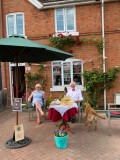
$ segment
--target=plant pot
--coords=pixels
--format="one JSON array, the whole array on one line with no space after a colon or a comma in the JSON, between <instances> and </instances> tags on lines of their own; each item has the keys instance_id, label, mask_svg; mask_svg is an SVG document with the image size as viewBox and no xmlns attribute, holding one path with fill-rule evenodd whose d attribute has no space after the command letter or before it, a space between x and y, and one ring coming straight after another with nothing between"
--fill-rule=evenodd
<instances>
[{"instance_id":1,"label":"plant pot","mask_svg":"<svg viewBox=\"0 0 120 160\"><path fill-rule=\"evenodd\" d=\"M57 147L61 149L68 147L67 146L68 139L68 135L67 135L63 137L60 137L54 136L55 142Z\"/></svg>"}]
</instances>

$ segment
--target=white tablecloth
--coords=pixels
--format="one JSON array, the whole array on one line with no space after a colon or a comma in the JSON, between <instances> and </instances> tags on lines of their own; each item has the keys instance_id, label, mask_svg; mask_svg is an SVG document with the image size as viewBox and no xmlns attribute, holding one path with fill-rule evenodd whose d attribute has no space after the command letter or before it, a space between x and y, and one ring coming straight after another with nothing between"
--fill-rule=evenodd
<instances>
[{"instance_id":1,"label":"white tablecloth","mask_svg":"<svg viewBox=\"0 0 120 160\"><path fill-rule=\"evenodd\" d=\"M54 105L50 105L49 109L50 108L53 108L58 111L61 115L63 118L64 113L68 110L72 108L78 108L77 104L75 102L72 106L68 106Z\"/></svg>"}]
</instances>

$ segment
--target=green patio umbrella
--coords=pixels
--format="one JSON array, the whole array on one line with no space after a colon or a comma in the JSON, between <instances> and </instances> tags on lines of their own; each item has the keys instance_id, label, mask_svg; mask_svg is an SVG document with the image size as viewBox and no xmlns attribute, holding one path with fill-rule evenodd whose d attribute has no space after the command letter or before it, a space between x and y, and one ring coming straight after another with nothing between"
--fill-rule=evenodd
<instances>
[{"instance_id":1,"label":"green patio umbrella","mask_svg":"<svg viewBox=\"0 0 120 160\"><path fill-rule=\"evenodd\" d=\"M59 60L64 60L68 58L73 56L72 54L59 50L55 48L49 47L49 46L34 42L30 40L24 38L24 37L16 35L14 35L8 38L1 38L0 41L0 61L3 62L16 62L17 59L19 63L20 62L28 62L30 63L37 62L35 63L40 62L48 61Z\"/></svg>"},{"instance_id":2,"label":"green patio umbrella","mask_svg":"<svg viewBox=\"0 0 120 160\"><path fill-rule=\"evenodd\" d=\"M59 50L55 48L50 47L46 45L34 42L30 40L26 39L22 36L17 35L13 35L8 38L1 38L0 41L0 61L3 62L15 62L17 67L16 72L16 80L18 76L18 62L22 63L23 62L34 63L47 61L60 60L64 60L68 58L73 56L72 54ZM16 82L16 98L18 98L18 85ZM18 114L17 112L16 124L18 124ZM17 79L16 81L18 81Z\"/></svg>"},{"instance_id":3,"label":"green patio umbrella","mask_svg":"<svg viewBox=\"0 0 120 160\"><path fill-rule=\"evenodd\" d=\"M0 41L0 62L12 62L16 63L16 82L18 82L18 78L17 80L18 74L18 63L26 62L31 63L35 63L47 61L60 60L64 60L70 57L73 57L73 55L69 53L63 51L50 47L49 46L34 42L30 40L24 38L24 37L18 35L14 35L7 38L1 38ZM18 83L16 83L16 98L18 98ZM13 144L14 137L13 135L13 139L6 142L8 145L8 143L12 143L12 145L17 144L15 143ZM16 112L16 125L18 125L18 112Z\"/></svg>"}]
</instances>

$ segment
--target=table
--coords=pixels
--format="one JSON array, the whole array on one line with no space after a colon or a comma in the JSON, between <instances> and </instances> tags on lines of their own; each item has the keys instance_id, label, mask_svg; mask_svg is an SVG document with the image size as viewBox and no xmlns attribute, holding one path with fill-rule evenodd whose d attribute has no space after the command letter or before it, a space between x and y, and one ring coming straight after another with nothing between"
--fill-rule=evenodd
<instances>
[{"instance_id":1,"label":"table","mask_svg":"<svg viewBox=\"0 0 120 160\"><path fill-rule=\"evenodd\" d=\"M48 113L48 119L52 120L52 122L56 122L61 119L64 121L60 124L59 129L63 126L68 127L70 128L69 124L66 122L70 120L69 119L73 118L78 112L78 107L76 103L75 102L72 106L68 106L54 105L50 105Z\"/></svg>"}]
</instances>

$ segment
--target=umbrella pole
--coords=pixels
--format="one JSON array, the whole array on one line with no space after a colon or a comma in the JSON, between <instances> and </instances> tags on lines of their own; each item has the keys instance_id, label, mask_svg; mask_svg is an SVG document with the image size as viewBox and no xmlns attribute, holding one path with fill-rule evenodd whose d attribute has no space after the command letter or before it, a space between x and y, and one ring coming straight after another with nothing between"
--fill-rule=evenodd
<instances>
[{"instance_id":1,"label":"umbrella pole","mask_svg":"<svg viewBox=\"0 0 120 160\"><path fill-rule=\"evenodd\" d=\"M18 56L16 59L16 98L18 98ZM16 113L16 125L18 125L18 110Z\"/></svg>"},{"instance_id":2,"label":"umbrella pole","mask_svg":"<svg viewBox=\"0 0 120 160\"><path fill-rule=\"evenodd\" d=\"M16 94L15 98L18 98L18 58L16 58L16 68L15 72L16 80ZM16 125L18 125L18 110L16 113ZM13 141L15 141L15 132L14 130L13 137Z\"/></svg>"}]
</instances>

